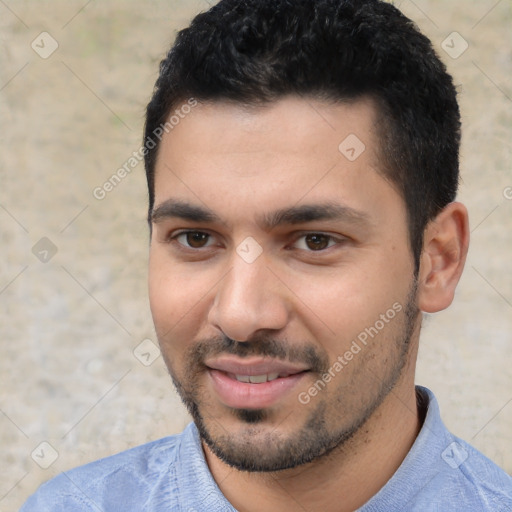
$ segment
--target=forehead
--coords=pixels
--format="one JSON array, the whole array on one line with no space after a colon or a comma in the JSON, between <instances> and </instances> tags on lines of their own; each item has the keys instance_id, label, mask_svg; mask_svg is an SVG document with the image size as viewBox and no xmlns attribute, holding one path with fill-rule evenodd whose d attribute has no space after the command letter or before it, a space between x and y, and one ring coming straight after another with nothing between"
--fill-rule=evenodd
<instances>
[{"instance_id":1,"label":"forehead","mask_svg":"<svg viewBox=\"0 0 512 512\"><path fill-rule=\"evenodd\" d=\"M179 121L162 139L155 171L155 206L171 197L228 211L231 204L239 213L251 210L255 213L299 203L309 204L319 202L340 203L360 210L362 200L379 202L379 194L392 187L379 173L379 147L376 126L377 113L373 102L368 99L344 103L326 102L311 98L288 97L263 106L251 108L227 102L200 103Z\"/></svg>"},{"instance_id":2,"label":"forehead","mask_svg":"<svg viewBox=\"0 0 512 512\"><path fill-rule=\"evenodd\" d=\"M376 149L377 135L376 136L377 104L370 98L334 102L321 100L311 97L287 96L276 101L255 106L225 101L198 102L197 106L178 117L171 114L173 121L171 129L164 135L163 146L172 147L187 144L178 149L190 149L191 137L196 137L195 151L208 144L211 151L213 144L219 151L233 153L243 145L247 151L262 152L274 151L282 154L290 150L295 152L300 148L311 150L311 145L317 145L321 139L336 153L340 150L339 145L348 135L358 135L360 139L365 139L370 150Z\"/></svg>"}]
</instances>

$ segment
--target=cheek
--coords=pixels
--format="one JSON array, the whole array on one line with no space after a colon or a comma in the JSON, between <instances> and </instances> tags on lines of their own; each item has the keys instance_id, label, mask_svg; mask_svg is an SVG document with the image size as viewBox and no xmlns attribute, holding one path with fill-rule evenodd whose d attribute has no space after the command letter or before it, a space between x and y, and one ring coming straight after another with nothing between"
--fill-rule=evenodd
<instances>
[{"instance_id":1,"label":"cheek","mask_svg":"<svg viewBox=\"0 0 512 512\"><path fill-rule=\"evenodd\" d=\"M296 304L298 313L302 320L307 323L310 331L329 353L331 358L343 353L357 335L377 322L388 311L398 302L405 308L405 301L410 285L410 281L406 272L387 267L385 259L381 257L380 265L376 262L363 265L351 265L344 268L338 268L333 272L318 274L314 277L297 274L291 280L291 286L297 299ZM385 333L389 332L387 323Z\"/></svg>"},{"instance_id":2,"label":"cheek","mask_svg":"<svg viewBox=\"0 0 512 512\"><path fill-rule=\"evenodd\" d=\"M171 264L166 257L154 251L150 256L149 273L149 300L155 326L159 334L171 335L179 326L182 320L194 313L194 307L198 302L198 298L205 294L200 292L200 280L190 279L190 275L178 266Z\"/></svg>"},{"instance_id":3,"label":"cheek","mask_svg":"<svg viewBox=\"0 0 512 512\"><path fill-rule=\"evenodd\" d=\"M164 250L155 250L150 254L149 271L149 296L150 306L156 331L161 345L165 345L171 350L176 351L184 349L189 341L197 339L207 322L209 305L216 288L216 284L219 280L218 273L207 267L202 268L198 266L191 269L189 264L185 265L171 261L169 257Z\"/></svg>"},{"instance_id":4,"label":"cheek","mask_svg":"<svg viewBox=\"0 0 512 512\"><path fill-rule=\"evenodd\" d=\"M171 373L177 376L184 364L182 358L187 349L190 340L195 339L195 332L193 326L199 323L194 305L190 298L192 294L190 284L180 276L158 270L150 267L149 278L149 296L151 312L156 333L164 360Z\"/></svg>"}]
</instances>

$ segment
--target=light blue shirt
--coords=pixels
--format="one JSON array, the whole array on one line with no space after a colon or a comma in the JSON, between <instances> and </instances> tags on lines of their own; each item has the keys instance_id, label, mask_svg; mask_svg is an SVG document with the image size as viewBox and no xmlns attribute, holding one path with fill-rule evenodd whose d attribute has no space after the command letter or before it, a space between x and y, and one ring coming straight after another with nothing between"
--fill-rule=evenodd
<instances>
[{"instance_id":1,"label":"light blue shirt","mask_svg":"<svg viewBox=\"0 0 512 512\"><path fill-rule=\"evenodd\" d=\"M180 434L146 444L66 472L46 483L25 503L20 512L197 512L236 512L217 486L207 466L196 427L192 423ZM512 478L479 452L462 440L449 433L441 421L438 404L433 394L425 388L417 388L428 401L428 409L423 426L409 453L397 471L384 487L361 508L358 512L512 512Z\"/></svg>"}]
</instances>

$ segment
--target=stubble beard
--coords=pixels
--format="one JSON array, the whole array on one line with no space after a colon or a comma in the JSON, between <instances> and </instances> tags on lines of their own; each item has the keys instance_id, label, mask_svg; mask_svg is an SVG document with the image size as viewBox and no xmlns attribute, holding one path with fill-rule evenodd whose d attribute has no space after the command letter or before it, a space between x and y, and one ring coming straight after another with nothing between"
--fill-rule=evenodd
<instances>
[{"instance_id":1,"label":"stubble beard","mask_svg":"<svg viewBox=\"0 0 512 512\"><path fill-rule=\"evenodd\" d=\"M377 376L366 370L365 382L375 391L364 402L356 400L357 410L351 411L351 423L332 428L340 414L336 409L344 411L344 395L358 391L353 387L339 386L339 394L328 403L319 399L298 429L286 435L279 432L279 425L271 420L279 411L263 409L229 409L230 420L236 419L240 426L236 432L228 432L222 424L222 415L218 413L209 414L206 404L212 401L205 393L198 381L198 375L204 375L205 368L203 362L206 354L219 353L231 353L239 356L262 355L284 359L308 362L320 378L326 371L329 365L327 360L313 348L299 349L292 354L274 340L262 339L256 342L240 344L228 338L204 341L191 348L185 357L188 379L178 379L170 361L166 361L173 382L182 400L192 417L201 438L218 458L227 464L241 471L256 472L272 472L295 468L327 455L336 449L340 449L360 430L397 384L408 361L409 351L419 312L416 303L417 282L414 280L408 295L401 327L394 338L395 350L393 362L384 375ZM359 369L365 372L363 359Z\"/></svg>"}]
</instances>

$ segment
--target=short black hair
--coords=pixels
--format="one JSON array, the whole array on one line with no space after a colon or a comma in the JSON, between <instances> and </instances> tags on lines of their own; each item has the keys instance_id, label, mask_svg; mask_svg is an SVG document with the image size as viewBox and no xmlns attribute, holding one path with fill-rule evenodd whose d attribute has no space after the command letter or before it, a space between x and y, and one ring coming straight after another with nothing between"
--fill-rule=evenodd
<instances>
[{"instance_id":1,"label":"short black hair","mask_svg":"<svg viewBox=\"0 0 512 512\"><path fill-rule=\"evenodd\" d=\"M207 11L196 16L189 27L179 32L174 44L160 66L160 73L147 111L144 140L146 148L159 126L165 125L174 107L192 98L196 101L230 101L252 106L264 105L288 95L306 96L335 102L372 98L378 109L381 172L400 192L406 204L411 250L418 270L425 226L447 205L455 199L459 178L460 115L453 80L434 50L428 38L421 34L416 25L391 4L378 0L222 0ZM160 137L144 155L149 195L149 220L154 203L154 175Z\"/></svg>"}]
</instances>

